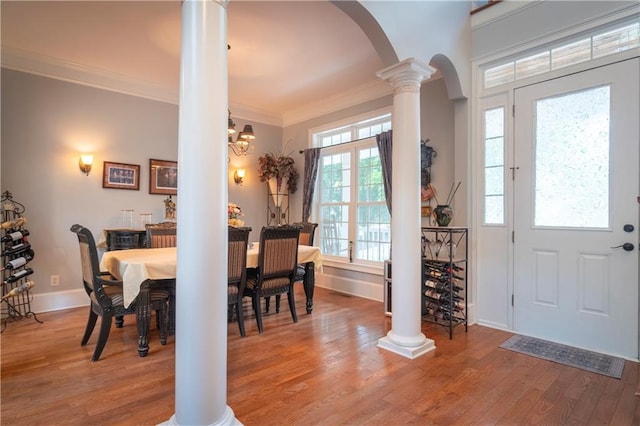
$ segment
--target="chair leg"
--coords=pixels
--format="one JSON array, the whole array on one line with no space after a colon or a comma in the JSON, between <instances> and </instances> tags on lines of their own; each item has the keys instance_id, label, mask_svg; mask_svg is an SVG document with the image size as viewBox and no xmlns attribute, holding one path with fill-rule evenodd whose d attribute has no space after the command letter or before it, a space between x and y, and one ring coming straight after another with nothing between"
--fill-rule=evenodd
<instances>
[{"instance_id":1,"label":"chair leg","mask_svg":"<svg viewBox=\"0 0 640 426\"><path fill-rule=\"evenodd\" d=\"M270 296L266 296L268 297L265 297L265 313L268 313L270 309Z\"/></svg>"},{"instance_id":2,"label":"chair leg","mask_svg":"<svg viewBox=\"0 0 640 426\"><path fill-rule=\"evenodd\" d=\"M89 315L84 335L81 341L81 346L85 346L87 343L94 329L97 319L97 314L93 312L93 311L90 305L89 310Z\"/></svg>"},{"instance_id":3,"label":"chair leg","mask_svg":"<svg viewBox=\"0 0 640 426\"><path fill-rule=\"evenodd\" d=\"M292 318L294 323L298 321L297 316L297 314L295 306L294 295L293 286L291 286L290 291L287 293L289 305L291 313Z\"/></svg>"},{"instance_id":4,"label":"chair leg","mask_svg":"<svg viewBox=\"0 0 640 426\"><path fill-rule=\"evenodd\" d=\"M236 307L236 315L239 328L241 337L245 337L246 335L245 327L244 322L243 308L242 303L242 298L238 299L235 305Z\"/></svg>"},{"instance_id":5,"label":"chair leg","mask_svg":"<svg viewBox=\"0 0 640 426\"><path fill-rule=\"evenodd\" d=\"M160 309L156 311L156 313L160 335L160 341L161 345L166 345L167 341L168 329L169 308L167 302L163 302Z\"/></svg>"},{"instance_id":6,"label":"chair leg","mask_svg":"<svg viewBox=\"0 0 640 426\"><path fill-rule=\"evenodd\" d=\"M258 330L260 334L263 332L263 328L262 315L260 307L260 299L259 297L254 295L253 298L253 305L255 313L258 329Z\"/></svg>"},{"instance_id":7,"label":"chair leg","mask_svg":"<svg viewBox=\"0 0 640 426\"><path fill-rule=\"evenodd\" d=\"M112 322L112 314L109 312L104 312L102 316L99 335L95 350L91 360L95 362L99 360L101 354L108 339Z\"/></svg>"},{"instance_id":8,"label":"chair leg","mask_svg":"<svg viewBox=\"0 0 640 426\"><path fill-rule=\"evenodd\" d=\"M278 313L280 312L280 308L281 296L279 293L277 296L276 294L276 313Z\"/></svg>"}]
</instances>

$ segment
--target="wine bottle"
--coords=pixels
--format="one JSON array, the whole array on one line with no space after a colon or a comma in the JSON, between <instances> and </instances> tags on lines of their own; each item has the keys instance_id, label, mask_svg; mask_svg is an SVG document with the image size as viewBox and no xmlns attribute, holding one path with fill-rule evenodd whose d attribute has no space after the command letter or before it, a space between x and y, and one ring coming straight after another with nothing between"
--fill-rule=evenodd
<instances>
[{"instance_id":1,"label":"wine bottle","mask_svg":"<svg viewBox=\"0 0 640 426\"><path fill-rule=\"evenodd\" d=\"M16 255L25 251L29 250L31 246L29 242L23 242L6 248L4 251L2 251L1 255L4 256Z\"/></svg>"},{"instance_id":2,"label":"wine bottle","mask_svg":"<svg viewBox=\"0 0 640 426\"><path fill-rule=\"evenodd\" d=\"M464 290L462 287L451 284L447 282L436 281L429 279L425 281L424 285L435 290L440 293L447 293L452 291L457 292Z\"/></svg>"},{"instance_id":3,"label":"wine bottle","mask_svg":"<svg viewBox=\"0 0 640 426\"><path fill-rule=\"evenodd\" d=\"M449 273L456 272L460 271L464 269L454 264L437 264L439 265L429 264L425 263L425 266L428 270L433 271L444 273Z\"/></svg>"},{"instance_id":4,"label":"wine bottle","mask_svg":"<svg viewBox=\"0 0 640 426\"><path fill-rule=\"evenodd\" d=\"M7 234L0 239L1 242L11 242L19 240L30 234L28 230L27 229L23 229L23 230L12 232Z\"/></svg>"},{"instance_id":5,"label":"wine bottle","mask_svg":"<svg viewBox=\"0 0 640 426\"><path fill-rule=\"evenodd\" d=\"M31 249L30 252L24 253L24 255L20 257L11 260L7 262L4 268L8 270L12 270L25 265L33 259L33 252Z\"/></svg>"},{"instance_id":6,"label":"wine bottle","mask_svg":"<svg viewBox=\"0 0 640 426\"><path fill-rule=\"evenodd\" d=\"M19 217L12 221L6 221L1 224L0 227L2 230L6 230L15 228L19 228L23 226L27 223L27 221L25 217Z\"/></svg>"},{"instance_id":7,"label":"wine bottle","mask_svg":"<svg viewBox=\"0 0 640 426\"><path fill-rule=\"evenodd\" d=\"M35 282L31 280L29 280L19 285L4 295L1 300L4 301L11 297L17 296L19 294L31 289L31 288L35 287Z\"/></svg>"},{"instance_id":8,"label":"wine bottle","mask_svg":"<svg viewBox=\"0 0 640 426\"><path fill-rule=\"evenodd\" d=\"M4 279L4 283L6 284L15 282L33 273L33 269L29 268L26 268L19 271L14 274L10 275Z\"/></svg>"}]
</instances>

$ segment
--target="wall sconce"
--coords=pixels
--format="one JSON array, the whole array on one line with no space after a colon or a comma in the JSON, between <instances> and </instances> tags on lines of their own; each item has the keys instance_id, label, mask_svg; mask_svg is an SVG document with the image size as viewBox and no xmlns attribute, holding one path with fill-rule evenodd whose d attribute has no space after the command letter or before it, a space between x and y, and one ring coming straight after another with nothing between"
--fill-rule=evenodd
<instances>
[{"instance_id":1,"label":"wall sconce","mask_svg":"<svg viewBox=\"0 0 640 426\"><path fill-rule=\"evenodd\" d=\"M86 174L88 176L91 169L94 158L94 155L90 153L82 153L81 155L80 153L79 166L80 170Z\"/></svg>"},{"instance_id":2,"label":"wall sconce","mask_svg":"<svg viewBox=\"0 0 640 426\"><path fill-rule=\"evenodd\" d=\"M245 177L246 170L244 169L236 169L236 170L234 173L234 180L236 184L242 185L244 177Z\"/></svg>"}]
</instances>

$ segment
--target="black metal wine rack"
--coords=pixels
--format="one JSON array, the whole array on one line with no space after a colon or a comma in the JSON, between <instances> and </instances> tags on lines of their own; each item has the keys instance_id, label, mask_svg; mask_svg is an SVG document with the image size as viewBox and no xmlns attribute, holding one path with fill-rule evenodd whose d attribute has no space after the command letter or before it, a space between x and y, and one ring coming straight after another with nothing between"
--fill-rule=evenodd
<instances>
[{"instance_id":1,"label":"black metal wine rack","mask_svg":"<svg viewBox=\"0 0 640 426\"><path fill-rule=\"evenodd\" d=\"M444 326L448 328L450 340L453 336L453 329L459 325L464 325L467 332L468 298L467 290L468 270L468 233L467 228L455 227L422 227L422 234L422 315L424 320Z\"/></svg>"},{"instance_id":2,"label":"black metal wine rack","mask_svg":"<svg viewBox=\"0 0 640 426\"><path fill-rule=\"evenodd\" d=\"M35 284L32 278L33 270L29 263L36 256L28 240L29 233L26 227L25 206L14 200L10 191L4 191L0 200L0 208L2 223L2 297L0 305L0 316L2 320L2 328L0 332L4 332L8 322L20 320L27 318L34 318L37 322L42 323L31 309L31 304L33 297L31 290Z\"/></svg>"}]
</instances>

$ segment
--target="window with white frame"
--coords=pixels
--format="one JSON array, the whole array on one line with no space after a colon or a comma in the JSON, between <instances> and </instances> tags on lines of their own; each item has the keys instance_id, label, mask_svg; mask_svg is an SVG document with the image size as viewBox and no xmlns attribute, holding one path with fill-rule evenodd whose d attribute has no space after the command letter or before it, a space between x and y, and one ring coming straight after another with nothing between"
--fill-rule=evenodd
<instances>
[{"instance_id":1,"label":"window with white frame","mask_svg":"<svg viewBox=\"0 0 640 426\"><path fill-rule=\"evenodd\" d=\"M640 47L640 22L627 22L615 27L593 32L582 37L548 47L542 51L513 59L508 62L498 64L484 70L484 88L491 88L582 62L592 60L617 53Z\"/></svg>"},{"instance_id":2,"label":"window with white frame","mask_svg":"<svg viewBox=\"0 0 640 426\"><path fill-rule=\"evenodd\" d=\"M358 263L382 262L389 258L391 241L390 216L386 206L380 158L376 142L375 135L391 128L391 114L386 114L373 118L313 134L314 145L322 148L318 169L318 178L316 191L320 246L326 258Z\"/></svg>"}]
</instances>

